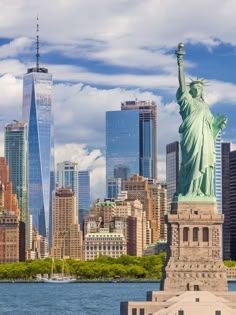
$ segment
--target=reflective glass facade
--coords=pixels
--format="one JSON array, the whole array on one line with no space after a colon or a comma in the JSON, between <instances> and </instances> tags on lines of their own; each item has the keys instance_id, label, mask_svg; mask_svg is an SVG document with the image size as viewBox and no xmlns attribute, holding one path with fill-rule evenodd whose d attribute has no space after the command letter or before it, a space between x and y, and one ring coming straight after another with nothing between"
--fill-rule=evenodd
<instances>
[{"instance_id":1,"label":"reflective glass facade","mask_svg":"<svg viewBox=\"0 0 236 315\"><path fill-rule=\"evenodd\" d=\"M106 112L106 178L115 177L114 174L117 170L125 170L124 172L125 176L130 176L134 174L139 174L139 145L140 141L139 124L139 110L133 110L131 111L114 111Z\"/></svg>"},{"instance_id":2,"label":"reflective glass facade","mask_svg":"<svg viewBox=\"0 0 236 315\"><path fill-rule=\"evenodd\" d=\"M28 122L28 143L29 147L28 151L29 157L29 208L33 218L33 223L35 227L41 235L46 236L46 229L45 214L49 215L50 183L50 171L52 148L52 75L47 72L47 69L39 68L28 69L28 73L24 75L23 82L23 121Z\"/></svg>"},{"instance_id":3,"label":"reflective glass facade","mask_svg":"<svg viewBox=\"0 0 236 315\"><path fill-rule=\"evenodd\" d=\"M113 199L111 198L117 199L118 196L121 192L121 188L122 182L121 178L108 178L108 182L107 183L108 187L107 196L108 198Z\"/></svg>"},{"instance_id":4,"label":"reflective glass facade","mask_svg":"<svg viewBox=\"0 0 236 315\"><path fill-rule=\"evenodd\" d=\"M127 101L121 104L121 111L139 110L139 135L140 139L139 144L139 173L140 175L150 179L157 179L157 107L154 102L144 101Z\"/></svg>"},{"instance_id":5,"label":"reflective glass facade","mask_svg":"<svg viewBox=\"0 0 236 315\"><path fill-rule=\"evenodd\" d=\"M78 163L70 161L65 161L61 163L57 163L57 183L61 189L62 187L67 188L71 188L74 193L75 193L76 199L76 216L78 221L79 206L78 189Z\"/></svg>"},{"instance_id":6,"label":"reflective glass facade","mask_svg":"<svg viewBox=\"0 0 236 315\"><path fill-rule=\"evenodd\" d=\"M6 162L9 168L9 178L12 183L12 189L13 193L17 195L19 210L20 208L20 219L25 223L26 235L26 248L29 249L29 237L28 198L28 140L27 123L15 121L12 123L10 123L5 126L5 154Z\"/></svg>"},{"instance_id":7,"label":"reflective glass facade","mask_svg":"<svg viewBox=\"0 0 236 315\"><path fill-rule=\"evenodd\" d=\"M79 222L81 225L82 228L83 219L86 215L87 217L89 213L90 203L90 172L88 171L79 171L78 173L78 177L79 189L78 187L79 195Z\"/></svg>"}]
</instances>

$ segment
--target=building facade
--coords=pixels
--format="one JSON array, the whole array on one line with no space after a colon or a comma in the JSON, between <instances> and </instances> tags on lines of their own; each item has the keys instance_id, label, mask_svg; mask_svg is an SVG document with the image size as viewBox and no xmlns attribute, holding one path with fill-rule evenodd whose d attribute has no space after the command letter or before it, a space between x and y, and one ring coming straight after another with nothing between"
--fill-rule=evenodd
<instances>
[{"instance_id":1,"label":"building facade","mask_svg":"<svg viewBox=\"0 0 236 315\"><path fill-rule=\"evenodd\" d=\"M17 196L12 193L12 184L9 180L8 166L4 157L0 157L0 262L5 263L10 262L25 261L25 226L24 222L20 221L20 211L18 207Z\"/></svg>"},{"instance_id":2,"label":"building facade","mask_svg":"<svg viewBox=\"0 0 236 315\"><path fill-rule=\"evenodd\" d=\"M79 224L77 224L76 211L76 198L74 193L71 188L59 188L54 192L53 201L53 234L52 257L61 259L67 257L78 259L82 259L82 235ZM75 257L74 255L78 255Z\"/></svg>"},{"instance_id":3,"label":"building facade","mask_svg":"<svg viewBox=\"0 0 236 315\"><path fill-rule=\"evenodd\" d=\"M26 237L26 248L29 249L30 242L29 237L29 222L28 199L28 155L27 124L22 122L14 121L15 122L5 125L5 154L6 162L8 166L9 170L9 179L12 184L12 190L14 194L16 194L20 211L20 220L25 223Z\"/></svg>"},{"instance_id":4,"label":"building facade","mask_svg":"<svg viewBox=\"0 0 236 315\"><path fill-rule=\"evenodd\" d=\"M85 235L84 242L84 260L92 260L102 255L109 256L113 258L117 258L123 255L127 255L127 245L126 240L123 234L121 233L116 233L102 232L102 231L98 233L89 233Z\"/></svg>"},{"instance_id":5,"label":"building facade","mask_svg":"<svg viewBox=\"0 0 236 315\"><path fill-rule=\"evenodd\" d=\"M166 184L163 184L159 183L155 180L148 180L148 185L152 192L153 206L153 215L155 222L156 220L157 228L157 240L159 241L166 242L167 240L167 225L165 221L165 217L167 214L167 189Z\"/></svg>"},{"instance_id":6,"label":"building facade","mask_svg":"<svg viewBox=\"0 0 236 315\"><path fill-rule=\"evenodd\" d=\"M147 245L157 241L158 239L158 230L157 221L154 215L154 209L153 196L152 191L148 183L148 180L143 177L136 174L135 174L129 178L128 181L124 181L123 184L123 189L127 192L128 200L136 200L136 199L140 200L143 206L143 210L145 211L147 224L147 230L146 228L147 235L146 237ZM148 233L151 232L151 235Z\"/></svg>"},{"instance_id":7,"label":"building facade","mask_svg":"<svg viewBox=\"0 0 236 315\"><path fill-rule=\"evenodd\" d=\"M106 112L106 182L108 183L108 178L117 178L126 179L124 177L128 177L135 173L139 173L139 145L140 141L139 126L139 110L134 110L132 111L114 111Z\"/></svg>"},{"instance_id":8,"label":"building facade","mask_svg":"<svg viewBox=\"0 0 236 315\"><path fill-rule=\"evenodd\" d=\"M1 211L0 212L0 263L5 263L18 262L20 259L20 222L18 217L14 211L3 210Z\"/></svg>"},{"instance_id":9,"label":"building facade","mask_svg":"<svg viewBox=\"0 0 236 315\"><path fill-rule=\"evenodd\" d=\"M231 256L230 243L230 143L224 142L223 141L221 145L222 163L222 212L224 215L224 221L222 230L223 236L223 240L222 244L223 248L223 259L226 260L230 260Z\"/></svg>"},{"instance_id":10,"label":"building facade","mask_svg":"<svg viewBox=\"0 0 236 315\"><path fill-rule=\"evenodd\" d=\"M127 101L121 104L121 111L132 111L134 110L139 112L139 174L147 178L153 179L157 179L157 106L154 102L144 101Z\"/></svg>"},{"instance_id":11,"label":"building facade","mask_svg":"<svg viewBox=\"0 0 236 315\"><path fill-rule=\"evenodd\" d=\"M166 174L167 194L167 203L168 213L169 211L170 213L172 200L177 188L179 173L179 143L180 142L176 141L166 145Z\"/></svg>"},{"instance_id":12,"label":"building facade","mask_svg":"<svg viewBox=\"0 0 236 315\"><path fill-rule=\"evenodd\" d=\"M107 183L107 197L110 199L117 199L117 198L121 191L122 186L122 182L121 178L119 178L109 177Z\"/></svg>"},{"instance_id":13,"label":"building facade","mask_svg":"<svg viewBox=\"0 0 236 315\"><path fill-rule=\"evenodd\" d=\"M87 234L100 233L107 233L107 235L114 233L122 234L126 242L126 254L134 256L142 256L144 248L146 247L146 215L143 209L142 203L138 200L128 200L124 198L122 199L113 201L106 199L102 202L99 200L91 207L90 212L90 216L86 217L85 222L85 237ZM95 257L96 255L94 250Z\"/></svg>"},{"instance_id":14,"label":"building facade","mask_svg":"<svg viewBox=\"0 0 236 315\"><path fill-rule=\"evenodd\" d=\"M230 244L231 244L230 248L231 254L231 258L232 260L236 260L236 150L232 151L231 151L229 156L230 160L230 239L231 237Z\"/></svg>"},{"instance_id":15,"label":"building facade","mask_svg":"<svg viewBox=\"0 0 236 315\"><path fill-rule=\"evenodd\" d=\"M23 114L22 120L28 123L28 153L29 157L28 161L29 169L29 208L33 218L33 223L41 236L46 236L46 220L45 215L49 215L50 187L51 155L53 154L52 138L53 136L52 128L53 124L52 109L52 74L48 73L48 69L40 68L37 64L36 68L30 68L24 76L23 79Z\"/></svg>"},{"instance_id":16,"label":"building facade","mask_svg":"<svg viewBox=\"0 0 236 315\"><path fill-rule=\"evenodd\" d=\"M85 217L89 214L90 202L90 172L88 171L84 171L80 170L79 172L78 170L78 183L79 189L78 187L79 205L79 221L81 228L83 225L83 221Z\"/></svg>"},{"instance_id":17,"label":"building facade","mask_svg":"<svg viewBox=\"0 0 236 315\"><path fill-rule=\"evenodd\" d=\"M65 162L57 163L57 171L56 182L59 188L63 188L63 187L67 188L71 188L75 195L76 201L76 213L77 223L78 221L79 208L78 187L78 163L70 161L63 161Z\"/></svg>"},{"instance_id":18,"label":"building facade","mask_svg":"<svg viewBox=\"0 0 236 315\"><path fill-rule=\"evenodd\" d=\"M217 204L218 213L221 214L222 214L222 155L221 150L222 148L221 143L222 141L221 132L220 132L217 137L215 141L215 159L214 178L215 176L214 182L215 186L214 184L215 193Z\"/></svg>"}]
</instances>

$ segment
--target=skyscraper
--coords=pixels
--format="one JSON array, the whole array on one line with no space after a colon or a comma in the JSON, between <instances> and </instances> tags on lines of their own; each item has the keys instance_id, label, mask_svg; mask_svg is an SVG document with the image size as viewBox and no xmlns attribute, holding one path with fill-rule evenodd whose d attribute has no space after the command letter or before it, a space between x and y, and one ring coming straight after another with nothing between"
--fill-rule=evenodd
<instances>
[{"instance_id":1,"label":"skyscraper","mask_svg":"<svg viewBox=\"0 0 236 315\"><path fill-rule=\"evenodd\" d=\"M139 199L143 205L143 211L145 212L146 216L147 229L146 230L146 241L148 245L157 241L160 234L158 230L157 213L158 211L156 206L157 206L156 202L154 201L154 197L152 183L150 186L148 180L142 176L135 174L133 176L129 177L128 181L123 181L123 189L127 192L128 200L134 200Z\"/></svg>"},{"instance_id":2,"label":"skyscraper","mask_svg":"<svg viewBox=\"0 0 236 315\"><path fill-rule=\"evenodd\" d=\"M27 128L27 124L22 122L15 121L6 125L5 126L5 154L6 162L9 168L9 178L12 183L12 187L13 193L17 195L19 210L20 208L20 220L25 223L26 235L26 248L29 249L29 238L28 205L28 151Z\"/></svg>"},{"instance_id":3,"label":"skyscraper","mask_svg":"<svg viewBox=\"0 0 236 315\"><path fill-rule=\"evenodd\" d=\"M221 132L220 132L217 137L215 141L215 160L214 177L215 188L214 186L218 212L220 214L222 214L222 164L221 145Z\"/></svg>"},{"instance_id":4,"label":"skyscraper","mask_svg":"<svg viewBox=\"0 0 236 315\"><path fill-rule=\"evenodd\" d=\"M78 163L70 161L63 161L65 162L57 163L57 173L56 180L57 184L60 188L64 187L68 188L71 188L75 195L76 201L76 222L78 222L79 210L78 180Z\"/></svg>"},{"instance_id":5,"label":"skyscraper","mask_svg":"<svg viewBox=\"0 0 236 315\"><path fill-rule=\"evenodd\" d=\"M79 203L79 223L81 224L81 228L82 226L84 217L88 215L89 214L90 202L90 172L88 171L79 171L78 174L78 181L79 185L78 189Z\"/></svg>"},{"instance_id":6,"label":"skyscraper","mask_svg":"<svg viewBox=\"0 0 236 315\"><path fill-rule=\"evenodd\" d=\"M107 193L107 197L111 199L117 199L118 195L120 194L121 190L122 181L121 178L109 177L108 180L107 185L108 189Z\"/></svg>"},{"instance_id":7,"label":"skyscraper","mask_svg":"<svg viewBox=\"0 0 236 315\"><path fill-rule=\"evenodd\" d=\"M132 111L114 111L106 112L106 179L116 177L118 179L122 172L117 173L118 169L125 170L124 174L126 174L127 178L133 174L139 173L139 142L140 137L139 132L139 110L134 110Z\"/></svg>"},{"instance_id":8,"label":"skyscraper","mask_svg":"<svg viewBox=\"0 0 236 315\"><path fill-rule=\"evenodd\" d=\"M52 251L53 257L58 258L63 258L66 256L71 258L80 259L82 258L82 235L79 224L76 223L77 220L76 215L76 198L74 193L71 188L59 188L54 192L53 199L53 244Z\"/></svg>"},{"instance_id":9,"label":"skyscraper","mask_svg":"<svg viewBox=\"0 0 236 315\"><path fill-rule=\"evenodd\" d=\"M167 206L169 212L171 209L171 203L177 187L179 174L179 143L180 142L176 141L166 145L166 173L167 193Z\"/></svg>"},{"instance_id":10,"label":"skyscraper","mask_svg":"<svg viewBox=\"0 0 236 315\"><path fill-rule=\"evenodd\" d=\"M221 144L222 164L221 162L222 168L222 212L224 215L224 221L222 230L223 240L222 245L223 243L223 259L225 260L229 260L231 255L230 250L230 143L222 142Z\"/></svg>"},{"instance_id":11,"label":"skyscraper","mask_svg":"<svg viewBox=\"0 0 236 315\"><path fill-rule=\"evenodd\" d=\"M39 52L38 35L37 38L36 68L29 68L23 79L23 121L28 122L28 141L29 147L28 151L29 157L29 208L33 218L33 223L35 227L42 236L46 236L46 229L45 214L49 215L50 185L51 158L52 150L52 135L53 137L52 128L53 124L52 111L52 74L48 73L48 69L39 67Z\"/></svg>"},{"instance_id":12,"label":"skyscraper","mask_svg":"<svg viewBox=\"0 0 236 315\"><path fill-rule=\"evenodd\" d=\"M137 110L139 113L139 173L140 175L150 179L157 179L157 107L154 102L144 101L127 101L121 104L121 111L130 111Z\"/></svg>"},{"instance_id":13,"label":"skyscraper","mask_svg":"<svg viewBox=\"0 0 236 315\"><path fill-rule=\"evenodd\" d=\"M232 151L231 151L229 156L230 160L230 228L231 246L231 258L232 260L236 260L236 150Z\"/></svg>"}]
</instances>

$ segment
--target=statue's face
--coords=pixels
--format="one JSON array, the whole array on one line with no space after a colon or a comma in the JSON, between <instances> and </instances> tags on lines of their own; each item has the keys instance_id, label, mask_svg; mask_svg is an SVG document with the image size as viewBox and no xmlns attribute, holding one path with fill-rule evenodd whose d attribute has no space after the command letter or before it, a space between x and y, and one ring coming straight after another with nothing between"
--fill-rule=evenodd
<instances>
[{"instance_id":1,"label":"statue's face","mask_svg":"<svg viewBox=\"0 0 236 315\"><path fill-rule=\"evenodd\" d=\"M190 90L190 94L191 94L193 98L201 97L202 96L203 88L201 84L197 83L193 83L191 86Z\"/></svg>"}]
</instances>

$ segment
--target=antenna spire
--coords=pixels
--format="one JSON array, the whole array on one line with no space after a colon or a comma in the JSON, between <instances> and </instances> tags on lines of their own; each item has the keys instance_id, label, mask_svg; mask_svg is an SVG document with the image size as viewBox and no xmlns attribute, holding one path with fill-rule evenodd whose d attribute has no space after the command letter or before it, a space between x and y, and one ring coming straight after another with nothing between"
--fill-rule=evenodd
<instances>
[{"instance_id":1,"label":"antenna spire","mask_svg":"<svg viewBox=\"0 0 236 315\"><path fill-rule=\"evenodd\" d=\"M38 21L39 19L37 14L37 27L36 31L37 31L36 35L37 33L36 38L36 71L39 72L39 56L40 58L39 49L39 26Z\"/></svg>"}]
</instances>

